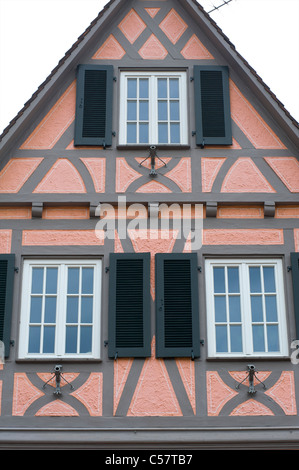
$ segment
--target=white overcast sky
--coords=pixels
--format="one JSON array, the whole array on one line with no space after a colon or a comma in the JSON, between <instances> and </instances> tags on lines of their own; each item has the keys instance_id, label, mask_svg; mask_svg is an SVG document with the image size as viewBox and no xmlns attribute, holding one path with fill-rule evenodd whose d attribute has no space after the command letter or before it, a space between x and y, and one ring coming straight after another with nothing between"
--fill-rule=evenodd
<instances>
[{"instance_id":1,"label":"white overcast sky","mask_svg":"<svg viewBox=\"0 0 299 470\"><path fill-rule=\"evenodd\" d=\"M50 73L67 51L101 10L108 0L0 0L0 134ZM210 14L239 52L256 71L295 119L299 122L299 0L231 0L228 4ZM198 0L208 13L216 6L223 4L225 0Z\"/></svg>"}]
</instances>

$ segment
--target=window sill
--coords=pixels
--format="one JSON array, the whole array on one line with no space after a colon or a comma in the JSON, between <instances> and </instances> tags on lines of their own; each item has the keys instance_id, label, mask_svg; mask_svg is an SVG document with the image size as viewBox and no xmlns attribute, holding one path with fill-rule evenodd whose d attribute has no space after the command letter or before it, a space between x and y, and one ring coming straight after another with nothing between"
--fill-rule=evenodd
<instances>
[{"instance_id":1,"label":"window sill","mask_svg":"<svg viewBox=\"0 0 299 470\"><path fill-rule=\"evenodd\" d=\"M290 361L290 357L288 356L237 356L228 356L214 357L210 356L205 359L210 362L220 361L221 362L226 361L239 362L243 361L248 363L256 361L272 361L270 362L277 361Z\"/></svg>"},{"instance_id":2,"label":"window sill","mask_svg":"<svg viewBox=\"0 0 299 470\"><path fill-rule=\"evenodd\" d=\"M190 149L190 145L188 144L160 144L161 145L156 145L156 150L183 150ZM120 144L118 145L117 146L117 150L148 150L150 149L150 145L146 144Z\"/></svg>"},{"instance_id":3,"label":"window sill","mask_svg":"<svg viewBox=\"0 0 299 470\"><path fill-rule=\"evenodd\" d=\"M97 363L102 362L102 358L92 358L88 357L84 358L84 357L77 358L73 357L74 358L62 357L56 357L38 358L28 357L26 358L19 358L14 361L17 363L56 363L54 364L61 363L75 363L81 362L79 363L86 362L93 362Z\"/></svg>"}]
</instances>

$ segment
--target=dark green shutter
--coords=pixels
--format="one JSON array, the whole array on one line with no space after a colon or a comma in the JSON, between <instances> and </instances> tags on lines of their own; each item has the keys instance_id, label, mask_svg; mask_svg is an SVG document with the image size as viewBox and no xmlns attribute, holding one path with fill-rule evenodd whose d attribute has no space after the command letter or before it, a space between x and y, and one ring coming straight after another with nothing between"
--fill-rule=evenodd
<instances>
[{"instance_id":1,"label":"dark green shutter","mask_svg":"<svg viewBox=\"0 0 299 470\"><path fill-rule=\"evenodd\" d=\"M296 253L291 253L291 259L292 273L293 285L294 307L295 316L296 332L296 339L299 339L299 254L298 252Z\"/></svg>"},{"instance_id":2,"label":"dark green shutter","mask_svg":"<svg viewBox=\"0 0 299 470\"><path fill-rule=\"evenodd\" d=\"M11 254L5 255L1 254L0 257L0 340L4 343L5 349L5 357L9 357L10 344L11 322L12 311L13 295L14 275L15 259L15 255Z\"/></svg>"},{"instance_id":3,"label":"dark green shutter","mask_svg":"<svg viewBox=\"0 0 299 470\"><path fill-rule=\"evenodd\" d=\"M200 146L209 145L232 145L231 117L230 112L229 79L229 74L228 67L224 66L194 66L195 120L196 118L196 144Z\"/></svg>"},{"instance_id":4,"label":"dark green shutter","mask_svg":"<svg viewBox=\"0 0 299 470\"><path fill-rule=\"evenodd\" d=\"M74 145L100 146L111 146L112 142L112 109L113 87L113 66L83 65L78 66L77 81L75 133Z\"/></svg>"},{"instance_id":5,"label":"dark green shutter","mask_svg":"<svg viewBox=\"0 0 299 470\"><path fill-rule=\"evenodd\" d=\"M198 282L197 253L189 254L157 254L155 258L156 280L156 357L199 357L200 353L199 332Z\"/></svg>"},{"instance_id":6,"label":"dark green shutter","mask_svg":"<svg viewBox=\"0 0 299 470\"><path fill-rule=\"evenodd\" d=\"M109 279L109 317L108 326L109 330L108 347L108 354L110 358L121 357L149 357L151 353L150 302L150 253L127 254L110 254Z\"/></svg>"}]
</instances>

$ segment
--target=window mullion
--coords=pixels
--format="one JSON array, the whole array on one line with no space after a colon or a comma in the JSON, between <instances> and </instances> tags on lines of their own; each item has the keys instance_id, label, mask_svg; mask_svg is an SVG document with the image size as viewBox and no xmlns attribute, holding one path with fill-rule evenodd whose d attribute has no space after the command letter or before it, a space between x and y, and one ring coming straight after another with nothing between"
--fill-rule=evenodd
<instances>
[{"instance_id":1,"label":"window mullion","mask_svg":"<svg viewBox=\"0 0 299 470\"><path fill-rule=\"evenodd\" d=\"M261 286L262 301L263 315L263 328L264 334L265 348L265 352L268 352L268 340L267 329L266 310L266 301L265 296L264 279L264 275L263 264L260 265Z\"/></svg>"},{"instance_id":2,"label":"window mullion","mask_svg":"<svg viewBox=\"0 0 299 470\"><path fill-rule=\"evenodd\" d=\"M252 343L253 345L252 336L251 308L250 290L249 277L249 268L247 263L241 263L240 266L241 275L240 280L241 308L242 306L242 315L243 347L243 351L244 355L251 355L253 352Z\"/></svg>"},{"instance_id":3,"label":"window mullion","mask_svg":"<svg viewBox=\"0 0 299 470\"><path fill-rule=\"evenodd\" d=\"M80 349L81 325L82 321L81 316L82 294L82 266L80 266L79 269L79 280L78 299L78 312L77 335L77 353L80 354Z\"/></svg>"},{"instance_id":4,"label":"window mullion","mask_svg":"<svg viewBox=\"0 0 299 470\"><path fill-rule=\"evenodd\" d=\"M56 322L56 340L55 351L58 356L63 356L65 351L66 316L67 296L67 265L63 264L60 266L58 266L58 278L57 299Z\"/></svg>"},{"instance_id":5,"label":"window mullion","mask_svg":"<svg viewBox=\"0 0 299 470\"><path fill-rule=\"evenodd\" d=\"M187 102L183 97L187 96L186 89L186 81L179 77L179 104L180 114L179 118L180 128L180 140L181 144L186 144L187 142L187 125L188 127L187 118Z\"/></svg>"},{"instance_id":6,"label":"window mullion","mask_svg":"<svg viewBox=\"0 0 299 470\"><path fill-rule=\"evenodd\" d=\"M43 282L42 301L41 322L40 342L40 353L43 353L44 344L44 340L45 320L45 309L46 289L46 285L47 271L47 267L44 267L43 269L44 271L43 278Z\"/></svg>"},{"instance_id":7,"label":"window mullion","mask_svg":"<svg viewBox=\"0 0 299 470\"><path fill-rule=\"evenodd\" d=\"M150 145L156 145L158 142L158 88L157 83L159 78L155 76L150 76L149 79L150 83L149 84L149 139Z\"/></svg>"}]
</instances>

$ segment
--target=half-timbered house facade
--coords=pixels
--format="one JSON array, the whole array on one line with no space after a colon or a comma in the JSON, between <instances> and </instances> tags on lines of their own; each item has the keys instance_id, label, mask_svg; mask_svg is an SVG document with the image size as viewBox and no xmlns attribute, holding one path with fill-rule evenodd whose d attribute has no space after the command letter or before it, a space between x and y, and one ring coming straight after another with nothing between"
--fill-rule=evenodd
<instances>
[{"instance_id":1,"label":"half-timbered house facade","mask_svg":"<svg viewBox=\"0 0 299 470\"><path fill-rule=\"evenodd\" d=\"M299 360L297 355L299 324L299 181L298 124L195 0L113 0L108 3L1 135L0 148L0 336L3 363L0 367L0 448L170 448L294 448L299 443Z\"/></svg>"}]
</instances>

